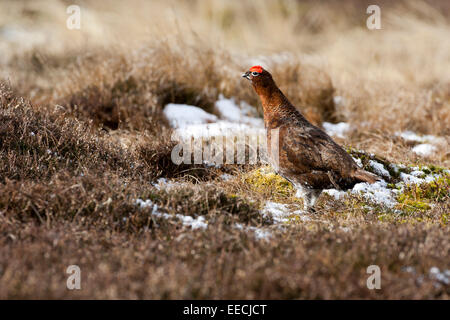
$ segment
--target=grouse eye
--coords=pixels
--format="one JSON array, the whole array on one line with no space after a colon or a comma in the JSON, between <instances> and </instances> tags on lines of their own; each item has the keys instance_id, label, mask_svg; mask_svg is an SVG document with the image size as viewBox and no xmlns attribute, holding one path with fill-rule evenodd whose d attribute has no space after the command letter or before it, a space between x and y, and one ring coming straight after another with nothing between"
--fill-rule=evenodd
<instances>
[{"instance_id":1,"label":"grouse eye","mask_svg":"<svg viewBox=\"0 0 450 320\"><path fill-rule=\"evenodd\" d=\"M260 74L257 72L253 71L252 74L252 76L257 76Z\"/></svg>"}]
</instances>

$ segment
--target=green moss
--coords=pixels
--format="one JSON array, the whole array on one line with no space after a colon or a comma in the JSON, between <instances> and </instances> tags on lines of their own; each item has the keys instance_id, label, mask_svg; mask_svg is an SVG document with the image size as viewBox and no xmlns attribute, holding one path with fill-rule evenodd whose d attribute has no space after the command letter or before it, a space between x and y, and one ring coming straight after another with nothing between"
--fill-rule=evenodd
<instances>
[{"instance_id":1,"label":"green moss","mask_svg":"<svg viewBox=\"0 0 450 320\"><path fill-rule=\"evenodd\" d=\"M400 214L383 213L378 215L377 219L381 222L392 224L410 224L412 225L422 223L433 223L433 220L429 217L422 213L422 211L413 210L411 210L411 212ZM417 214L412 214L413 211ZM417 213L418 213L420 214L418 216Z\"/></svg>"},{"instance_id":2,"label":"green moss","mask_svg":"<svg viewBox=\"0 0 450 320\"><path fill-rule=\"evenodd\" d=\"M450 175L446 175L437 178L429 183L423 183L420 185L410 185L405 188L405 192L416 199L426 199L434 201L442 201L450 197Z\"/></svg>"},{"instance_id":3,"label":"green moss","mask_svg":"<svg viewBox=\"0 0 450 320\"><path fill-rule=\"evenodd\" d=\"M304 224L305 222L303 221L299 215L295 214L291 214L286 217L287 219L287 221L283 223L289 225L301 224Z\"/></svg>"},{"instance_id":4,"label":"green moss","mask_svg":"<svg viewBox=\"0 0 450 320\"><path fill-rule=\"evenodd\" d=\"M432 199L436 201L442 201L450 197L450 175L446 175L438 178L428 184L421 185L419 191L421 195L429 199Z\"/></svg>"},{"instance_id":5,"label":"green moss","mask_svg":"<svg viewBox=\"0 0 450 320\"><path fill-rule=\"evenodd\" d=\"M446 168L434 165L435 164L424 164L426 165L420 164L422 165L417 165L421 171L423 171L425 175L436 174L441 175L445 175L446 173Z\"/></svg>"},{"instance_id":6,"label":"green moss","mask_svg":"<svg viewBox=\"0 0 450 320\"><path fill-rule=\"evenodd\" d=\"M398 187L393 183L388 183L387 186L389 189L399 189L399 187Z\"/></svg>"},{"instance_id":7,"label":"green moss","mask_svg":"<svg viewBox=\"0 0 450 320\"><path fill-rule=\"evenodd\" d=\"M395 216L391 214L386 213L382 213L377 216L377 218L380 222L384 222L391 223L395 221Z\"/></svg>"},{"instance_id":8,"label":"green moss","mask_svg":"<svg viewBox=\"0 0 450 320\"><path fill-rule=\"evenodd\" d=\"M428 167L432 174L433 173L437 174L441 174L445 173L445 168L434 165L429 165Z\"/></svg>"},{"instance_id":9,"label":"green moss","mask_svg":"<svg viewBox=\"0 0 450 320\"><path fill-rule=\"evenodd\" d=\"M432 208L431 207L430 202L436 202L443 201L450 198L450 175L446 174L445 176L442 176L429 183L423 183L419 185L407 185L402 193L398 195L397 201L399 202L397 208L407 213L419 211L426 211Z\"/></svg>"},{"instance_id":10,"label":"green moss","mask_svg":"<svg viewBox=\"0 0 450 320\"><path fill-rule=\"evenodd\" d=\"M399 200L399 204L398 208L402 210L403 212L407 213L411 213L419 211L426 211L430 209L431 209L431 207L429 203L422 201L410 199L404 199L400 201Z\"/></svg>"},{"instance_id":11,"label":"green moss","mask_svg":"<svg viewBox=\"0 0 450 320\"><path fill-rule=\"evenodd\" d=\"M442 225L447 225L449 220L449 214L443 214L441 217L440 221Z\"/></svg>"},{"instance_id":12,"label":"green moss","mask_svg":"<svg viewBox=\"0 0 450 320\"><path fill-rule=\"evenodd\" d=\"M293 195L294 189L291 183L279 175L272 171L269 171L268 168L260 168L250 172L243 177L244 182L250 185L253 190L257 192L261 192L268 193L276 197L289 197Z\"/></svg>"}]
</instances>

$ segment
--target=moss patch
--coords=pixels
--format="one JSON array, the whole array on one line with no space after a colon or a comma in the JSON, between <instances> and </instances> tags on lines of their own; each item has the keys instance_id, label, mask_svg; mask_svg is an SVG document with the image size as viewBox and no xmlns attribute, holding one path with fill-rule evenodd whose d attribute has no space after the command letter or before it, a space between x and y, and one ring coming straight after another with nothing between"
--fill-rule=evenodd
<instances>
[{"instance_id":1,"label":"moss patch","mask_svg":"<svg viewBox=\"0 0 450 320\"><path fill-rule=\"evenodd\" d=\"M402 193L398 196L397 200L399 204L397 208L407 213L419 211L426 211L432 208L430 202L441 202L450 199L450 175L446 174L445 175L437 178L435 180L428 183L423 183L419 185L407 185Z\"/></svg>"},{"instance_id":2,"label":"moss patch","mask_svg":"<svg viewBox=\"0 0 450 320\"><path fill-rule=\"evenodd\" d=\"M295 194L295 190L291 183L279 175L269 169L269 167L263 167L252 171L243 176L243 182L251 186L251 189L256 192L266 194L274 198L285 198L293 196Z\"/></svg>"}]
</instances>

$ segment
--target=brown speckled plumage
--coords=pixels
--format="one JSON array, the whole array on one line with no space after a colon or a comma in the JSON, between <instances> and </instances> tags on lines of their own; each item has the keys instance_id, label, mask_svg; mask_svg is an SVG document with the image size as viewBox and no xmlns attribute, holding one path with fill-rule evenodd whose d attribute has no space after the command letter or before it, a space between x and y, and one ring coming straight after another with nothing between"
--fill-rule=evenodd
<instances>
[{"instance_id":1,"label":"brown speckled plumage","mask_svg":"<svg viewBox=\"0 0 450 320\"><path fill-rule=\"evenodd\" d=\"M253 67L242 76L250 80L262 103L270 157L275 170L282 176L291 182L303 193L305 209L313 209L315 202L323 189L334 188L345 190L353 187L356 183L363 182L374 183L378 177L358 167L350 155L332 140L330 136L322 130L308 122L302 115L288 100L278 88L269 72L263 69L256 68L262 72L255 72ZM278 136L278 144L272 140ZM278 149L270 147L277 144Z\"/></svg>"}]
</instances>

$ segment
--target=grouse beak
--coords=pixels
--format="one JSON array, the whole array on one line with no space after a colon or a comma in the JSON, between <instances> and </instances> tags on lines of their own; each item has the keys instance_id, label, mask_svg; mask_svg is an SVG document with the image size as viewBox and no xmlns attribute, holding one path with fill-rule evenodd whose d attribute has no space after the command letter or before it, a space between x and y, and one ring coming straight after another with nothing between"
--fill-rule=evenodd
<instances>
[{"instance_id":1,"label":"grouse beak","mask_svg":"<svg viewBox=\"0 0 450 320\"><path fill-rule=\"evenodd\" d=\"M249 80L251 80L250 75L251 74L250 71L245 72L243 75L242 73L242 77L247 78Z\"/></svg>"}]
</instances>

